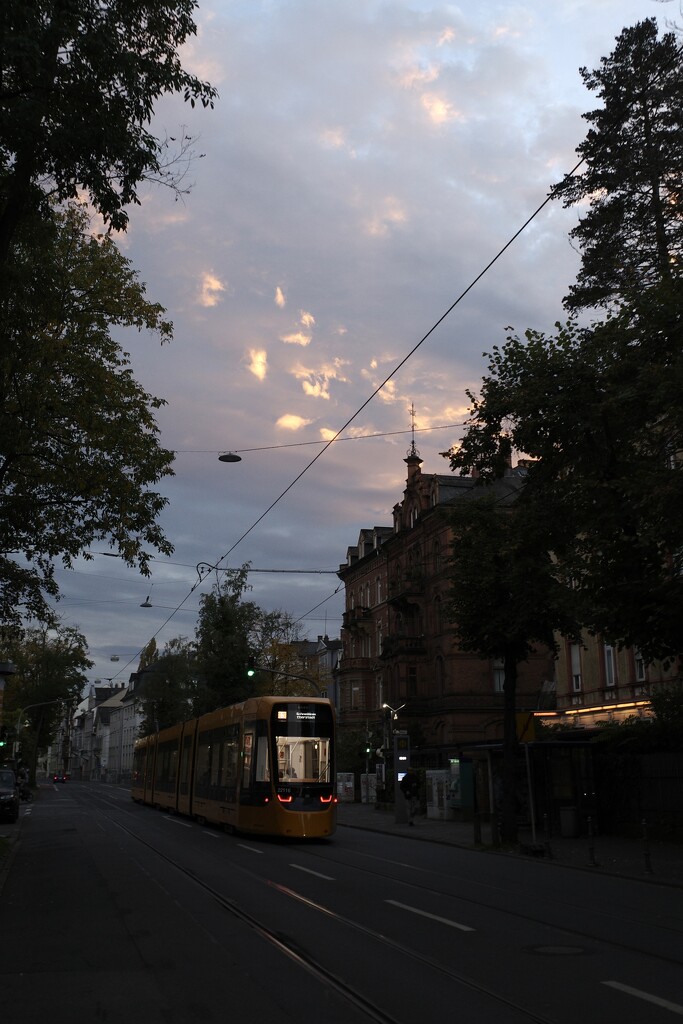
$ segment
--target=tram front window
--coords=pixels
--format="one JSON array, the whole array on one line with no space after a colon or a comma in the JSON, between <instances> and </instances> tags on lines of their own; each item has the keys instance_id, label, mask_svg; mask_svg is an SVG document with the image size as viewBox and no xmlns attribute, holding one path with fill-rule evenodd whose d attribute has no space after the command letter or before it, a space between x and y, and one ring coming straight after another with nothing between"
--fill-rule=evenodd
<instances>
[{"instance_id":1,"label":"tram front window","mask_svg":"<svg viewBox=\"0 0 683 1024\"><path fill-rule=\"evenodd\" d=\"M274 709L274 726L278 779L283 782L298 781L313 783L319 782L328 783L332 782L331 773L332 743L331 739L332 725L331 709L323 705L288 704Z\"/></svg>"}]
</instances>

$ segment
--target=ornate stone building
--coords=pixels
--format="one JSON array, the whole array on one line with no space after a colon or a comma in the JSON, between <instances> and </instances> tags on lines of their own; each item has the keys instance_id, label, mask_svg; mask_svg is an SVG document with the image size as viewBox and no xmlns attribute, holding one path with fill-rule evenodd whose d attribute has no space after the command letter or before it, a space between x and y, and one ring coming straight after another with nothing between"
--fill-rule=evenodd
<instances>
[{"instance_id":1,"label":"ornate stone building","mask_svg":"<svg viewBox=\"0 0 683 1024\"><path fill-rule=\"evenodd\" d=\"M448 563L452 534L446 514L449 507L473 486L474 480L449 474L422 474L420 456L413 444L406 458L407 480L402 500L393 507L393 525L361 529L357 545L348 548L346 561L337 572L345 586L346 600L342 631L343 651L338 674L341 727L355 725L381 726L389 708L400 709L395 724L411 731L415 759L424 767L444 767L460 747L502 739L503 667L496 663L458 649L447 614ZM542 705L542 693L552 685L554 666L549 653L541 651L520 667L518 686L518 708L533 711ZM510 470L511 479L520 471Z\"/></svg>"}]
</instances>

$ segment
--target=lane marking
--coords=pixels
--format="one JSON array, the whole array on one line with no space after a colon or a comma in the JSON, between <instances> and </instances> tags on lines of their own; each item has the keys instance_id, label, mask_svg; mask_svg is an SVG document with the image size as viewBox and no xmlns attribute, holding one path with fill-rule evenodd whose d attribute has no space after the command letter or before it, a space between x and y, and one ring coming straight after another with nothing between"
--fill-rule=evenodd
<instances>
[{"instance_id":1,"label":"lane marking","mask_svg":"<svg viewBox=\"0 0 683 1024\"><path fill-rule=\"evenodd\" d=\"M333 876L329 876L297 864L291 863L289 866L301 871L326 880L334 880Z\"/></svg>"},{"instance_id":2,"label":"lane marking","mask_svg":"<svg viewBox=\"0 0 683 1024\"><path fill-rule=\"evenodd\" d=\"M187 828L193 828L192 824L181 820L175 817L168 815L164 815L164 819L176 825Z\"/></svg>"},{"instance_id":3,"label":"lane marking","mask_svg":"<svg viewBox=\"0 0 683 1024\"><path fill-rule=\"evenodd\" d=\"M683 1005L678 1004L616 981L602 981L604 985L654 1004L670 1011L680 1016L683 1016Z\"/></svg>"},{"instance_id":4,"label":"lane marking","mask_svg":"<svg viewBox=\"0 0 683 1024\"><path fill-rule=\"evenodd\" d=\"M385 900L385 902L392 905L428 919L438 922L465 932L473 932L475 929L443 917L435 915L420 909L394 900Z\"/></svg>"},{"instance_id":5,"label":"lane marking","mask_svg":"<svg viewBox=\"0 0 683 1024\"><path fill-rule=\"evenodd\" d=\"M237 845L242 848L248 851L256 853L262 855L264 851L256 848L253 848L242 843L238 843Z\"/></svg>"},{"instance_id":6,"label":"lane marking","mask_svg":"<svg viewBox=\"0 0 683 1024\"><path fill-rule=\"evenodd\" d=\"M218 839L222 837L214 832L207 830L202 830L204 835L205 835L213 839Z\"/></svg>"}]
</instances>

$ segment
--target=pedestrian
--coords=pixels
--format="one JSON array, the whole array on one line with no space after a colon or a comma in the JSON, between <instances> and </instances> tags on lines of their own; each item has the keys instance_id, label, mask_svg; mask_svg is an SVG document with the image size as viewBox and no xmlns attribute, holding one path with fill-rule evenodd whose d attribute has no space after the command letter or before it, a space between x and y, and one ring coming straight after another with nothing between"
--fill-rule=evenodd
<instances>
[{"instance_id":1,"label":"pedestrian","mask_svg":"<svg viewBox=\"0 0 683 1024\"><path fill-rule=\"evenodd\" d=\"M408 824L414 827L414 817L417 811L418 797L418 777L410 768L404 775L399 784L401 790L405 798L408 816Z\"/></svg>"}]
</instances>

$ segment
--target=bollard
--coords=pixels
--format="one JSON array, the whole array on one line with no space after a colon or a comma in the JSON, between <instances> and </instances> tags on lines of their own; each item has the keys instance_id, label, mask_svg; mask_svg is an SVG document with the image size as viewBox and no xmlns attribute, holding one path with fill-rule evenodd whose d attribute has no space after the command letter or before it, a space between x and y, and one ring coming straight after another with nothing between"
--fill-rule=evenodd
<instances>
[{"instance_id":1,"label":"bollard","mask_svg":"<svg viewBox=\"0 0 683 1024\"><path fill-rule=\"evenodd\" d=\"M646 818L642 820L643 840L643 848L645 863L645 869L646 873L653 873L650 857L648 830Z\"/></svg>"},{"instance_id":2,"label":"bollard","mask_svg":"<svg viewBox=\"0 0 683 1024\"><path fill-rule=\"evenodd\" d=\"M592 866L598 866L595 857L594 835L593 822L592 818L590 815L587 819L587 825L589 841L589 861Z\"/></svg>"}]
</instances>

